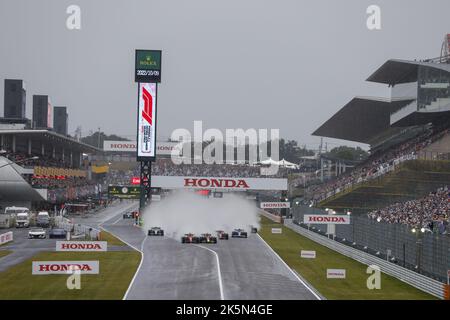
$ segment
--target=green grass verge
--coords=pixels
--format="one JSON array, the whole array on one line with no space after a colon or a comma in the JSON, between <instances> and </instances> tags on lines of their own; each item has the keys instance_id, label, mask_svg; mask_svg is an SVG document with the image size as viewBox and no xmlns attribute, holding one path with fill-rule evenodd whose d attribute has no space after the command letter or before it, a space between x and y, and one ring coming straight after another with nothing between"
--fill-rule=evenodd
<instances>
[{"instance_id":1,"label":"green grass verge","mask_svg":"<svg viewBox=\"0 0 450 320\"><path fill-rule=\"evenodd\" d=\"M3 244L0 244L0 249L2 246L6 246L9 245L13 243L13 241L8 242Z\"/></svg>"},{"instance_id":2,"label":"green grass verge","mask_svg":"<svg viewBox=\"0 0 450 320\"><path fill-rule=\"evenodd\" d=\"M102 230L101 233L101 241L107 241L108 243L108 245L121 246L126 246L126 244L110 233L106 231Z\"/></svg>"},{"instance_id":3,"label":"green grass verge","mask_svg":"<svg viewBox=\"0 0 450 320\"><path fill-rule=\"evenodd\" d=\"M0 258L1 258L11 253L12 253L12 251L6 250L1 250L0 253Z\"/></svg>"},{"instance_id":4,"label":"green grass verge","mask_svg":"<svg viewBox=\"0 0 450 320\"><path fill-rule=\"evenodd\" d=\"M265 217L261 216L261 226L260 235L280 256L288 265L300 274L325 297L332 300L342 299L346 300L355 299L362 300L375 299L398 300L402 299L411 300L436 299L436 298L413 287L397 279L382 273L381 278L381 290L369 290L366 285L367 278L371 275L366 273L367 266L316 243L281 225L272 221ZM326 279L326 270L327 268L336 269L346 269L346 279ZM316 259L304 259L300 258L300 250L316 250ZM271 227L282 228L282 234L271 234Z\"/></svg>"},{"instance_id":5,"label":"green grass verge","mask_svg":"<svg viewBox=\"0 0 450 320\"><path fill-rule=\"evenodd\" d=\"M59 299L63 300L72 299L91 300L122 299L140 262L140 252L132 251L88 252L43 252L5 271L0 273L0 300L15 299L35 299L50 300ZM96 275L81 275L81 290L71 290L67 289L66 282L69 275L32 275L32 261L52 261L55 260L65 261L88 260L99 260L100 268L100 274Z\"/></svg>"}]
</instances>

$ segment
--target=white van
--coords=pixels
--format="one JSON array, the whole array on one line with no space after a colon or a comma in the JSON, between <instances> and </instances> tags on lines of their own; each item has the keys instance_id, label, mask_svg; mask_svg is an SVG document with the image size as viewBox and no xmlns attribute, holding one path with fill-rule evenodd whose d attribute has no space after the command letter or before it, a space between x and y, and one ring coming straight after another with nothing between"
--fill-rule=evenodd
<instances>
[{"instance_id":1,"label":"white van","mask_svg":"<svg viewBox=\"0 0 450 320\"><path fill-rule=\"evenodd\" d=\"M45 211L42 211L38 213L36 220L36 225L39 227L45 227L43 228L49 227L50 223L50 220L49 213Z\"/></svg>"},{"instance_id":2,"label":"white van","mask_svg":"<svg viewBox=\"0 0 450 320\"><path fill-rule=\"evenodd\" d=\"M30 210L28 208L24 207L17 207L13 206L11 207L6 207L4 213L10 215L11 217L15 217L18 213L25 213L29 214Z\"/></svg>"},{"instance_id":3,"label":"white van","mask_svg":"<svg viewBox=\"0 0 450 320\"><path fill-rule=\"evenodd\" d=\"M17 213L15 218L16 222L16 228L18 228L23 227L28 228L30 223L30 217L29 213L23 212L19 213Z\"/></svg>"}]
</instances>

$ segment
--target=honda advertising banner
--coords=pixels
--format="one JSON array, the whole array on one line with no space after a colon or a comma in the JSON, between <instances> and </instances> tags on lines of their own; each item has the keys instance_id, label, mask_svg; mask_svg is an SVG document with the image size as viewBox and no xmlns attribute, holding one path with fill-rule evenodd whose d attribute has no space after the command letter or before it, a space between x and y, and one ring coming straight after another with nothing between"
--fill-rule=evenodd
<instances>
[{"instance_id":1,"label":"honda advertising banner","mask_svg":"<svg viewBox=\"0 0 450 320\"><path fill-rule=\"evenodd\" d=\"M290 202L261 202L260 204L260 208L263 209L273 209L286 208L290 208Z\"/></svg>"},{"instance_id":2,"label":"honda advertising banner","mask_svg":"<svg viewBox=\"0 0 450 320\"><path fill-rule=\"evenodd\" d=\"M156 147L156 151L157 155L168 155L168 156L172 155L177 156L181 156L182 154L182 147L180 143L176 142L157 142Z\"/></svg>"},{"instance_id":3,"label":"honda advertising banner","mask_svg":"<svg viewBox=\"0 0 450 320\"><path fill-rule=\"evenodd\" d=\"M136 141L122 141L104 140L103 145L103 149L104 151L123 152L136 152L137 148Z\"/></svg>"},{"instance_id":4,"label":"honda advertising banner","mask_svg":"<svg viewBox=\"0 0 450 320\"><path fill-rule=\"evenodd\" d=\"M121 141L105 140L103 144L103 150L110 152L136 152L137 148L137 144L136 141ZM162 142L158 141L156 144L156 155L164 155L171 156L173 152L174 156L180 156L182 153L182 148L180 144L176 142Z\"/></svg>"},{"instance_id":5,"label":"honda advertising banner","mask_svg":"<svg viewBox=\"0 0 450 320\"><path fill-rule=\"evenodd\" d=\"M156 110L157 88L156 83L139 83L139 93L138 116L137 152L137 161L150 160L154 160L156 155Z\"/></svg>"},{"instance_id":6,"label":"honda advertising banner","mask_svg":"<svg viewBox=\"0 0 450 320\"><path fill-rule=\"evenodd\" d=\"M32 275L65 274L73 273L73 271L79 270L81 274L99 274L99 261L32 261Z\"/></svg>"},{"instance_id":7,"label":"honda advertising banner","mask_svg":"<svg viewBox=\"0 0 450 320\"><path fill-rule=\"evenodd\" d=\"M195 189L208 189L241 191L250 190L287 190L287 179L277 178L269 179L271 178L239 178L217 177L195 177L173 176L152 176L152 186L167 189L180 189L184 188Z\"/></svg>"},{"instance_id":8,"label":"honda advertising banner","mask_svg":"<svg viewBox=\"0 0 450 320\"><path fill-rule=\"evenodd\" d=\"M327 269L327 278L330 279L345 279L346 277L346 270L344 269Z\"/></svg>"},{"instance_id":9,"label":"honda advertising banner","mask_svg":"<svg viewBox=\"0 0 450 320\"><path fill-rule=\"evenodd\" d=\"M350 224L350 216L346 215L304 215L304 223L307 224Z\"/></svg>"},{"instance_id":10,"label":"honda advertising banner","mask_svg":"<svg viewBox=\"0 0 450 320\"><path fill-rule=\"evenodd\" d=\"M105 241L57 241L56 244L56 251L61 251L82 252L100 252L107 251L107 242Z\"/></svg>"},{"instance_id":11,"label":"honda advertising banner","mask_svg":"<svg viewBox=\"0 0 450 320\"><path fill-rule=\"evenodd\" d=\"M13 241L13 232L5 232L7 233L0 234L0 245Z\"/></svg>"},{"instance_id":12,"label":"honda advertising banner","mask_svg":"<svg viewBox=\"0 0 450 320\"><path fill-rule=\"evenodd\" d=\"M301 250L301 255L300 253L301 258L311 259L315 259L316 257L316 251L308 250Z\"/></svg>"}]
</instances>

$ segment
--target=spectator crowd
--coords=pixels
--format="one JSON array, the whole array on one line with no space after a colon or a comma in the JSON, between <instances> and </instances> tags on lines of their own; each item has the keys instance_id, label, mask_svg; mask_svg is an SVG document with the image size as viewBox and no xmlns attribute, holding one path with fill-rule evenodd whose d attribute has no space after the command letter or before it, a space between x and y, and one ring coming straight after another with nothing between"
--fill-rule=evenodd
<instances>
[{"instance_id":1,"label":"spectator crowd","mask_svg":"<svg viewBox=\"0 0 450 320\"><path fill-rule=\"evenodd\" d=\"M217 177L253 178L262 177L261 166L255 166L243 164L176 164L170 159L166 159L160 158L152 166L152 175L161 176L194 176ZM288 169L280 166L276 174L268 177L276 178L287 177Z\"/></svg>"},{"instance_id":2,"label":"spectator crowd","mask_svg":"<svg viewBox=\"0 0 450 320\"><path fill-rule=\"evenodd\" d=\"M262 175L260 166L221 164L176 164L169 158L161 158L152 163L151 172L152 176L179 176L212 177L252 178L286 178L290 170L286 168L280 167L275 175ZM107 184L129 184L132 177L138 177L140 174L140 169L138 165L132 170L118 170L110 169L105 180Z\"/></svg>"},{"instance_id":3,"label":"spectator crowd","mask_svg":"<svg viewBox=\"0 0 450 320\"><path fill-rule=\"evenodd\" d=\"M449 223L450 203L450 192L447 186L445 186L420 199L393 204L385 208L372 211L367 214L369 218L390 223L394 223L405 224L411 227L420 229L423 228L432 232L438 232L442 234L447 233L447 227Z\"/></svg>"},{"instance_id":4,"label":"spectator crowd","mask_svg":"<svg viewBox=\"0 0 450 320\"><path fill-rule=\"evenodd\" d=\"M44 167L67 168L71 168L70 164L63 160L55 158L49 155L29 155L24 153L16 152L8 152L1 155L25 168L30 167L39 166Z\"/></svg>"},{"instance_id":5,"label":"spectator crowd","mask_svg":"<svg viewBox=\"0 0 450 320\"><path fill-rule=\"evenodd\" d=\"M449 129L442 130L436 129L428 129L414 138L393 147L385 151L381 151L373 154L363 163L352 170L339 176L335 179L319 185L313 186L307 192L312 200L317 201L323 200L355 184L366 181L384 174L390 171L390 169L407 160L416 159L420 151L434 142L438 140L446 134L449 133Z\"/></svg>"}]
</instances>

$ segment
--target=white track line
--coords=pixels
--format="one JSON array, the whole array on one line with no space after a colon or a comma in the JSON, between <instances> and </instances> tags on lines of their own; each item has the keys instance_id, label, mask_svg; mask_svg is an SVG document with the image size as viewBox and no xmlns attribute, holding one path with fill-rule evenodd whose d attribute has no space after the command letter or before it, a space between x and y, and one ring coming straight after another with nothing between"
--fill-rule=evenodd
<instances>
[{"instance_id":1,"label":"white track line","mask_svg":"<svg viewBox=\"0 0 450 320\"><path fill-rule=\"evenodd\" d=\"M146 238L147 240L147 234L145 237L142 241L141 244L141 248L139 249L132 245L115 234L112 234L118 239L126 244L130 247L139 252L140 252L141 256L141 260L139 265L127 289L122 299L122 300L126 300L130 290L133 285L136 278L142 266L144 259L144 253L143 248ZM99 224L99 228L106 232L112 233L106 229L102 226L106 221Z\"/></svg>"},{"instance_id":2,"label":"white track line","mask_svg":"<svg viewBox=\"0 0 450 320\"><path fill-rule=\"evenodd\" d=\"M274 250L259 234L256 234L261 240L271 251L285 266L295 277L298 281L312 293L318 300L322 300L320 296L318 295L295 273L287 264Z\"/></svg>"},{"instance_id":3,"label":"white track line","mask_svg":"<svg viewBox=\"0 0 450 320\"><path fill-rule=\"evenodd\" d=\"M223 283L221 273L219 257L217 253L213 250L209 248L199 245L197 245L193 244L197 247L205 249L213 253L215 253L214 254L216 258L217 269L219 281L219 285L220 291L221 300L225 300L224 295L223 287Z\"/></svg>"},{"instance_id":4,"label":"white track line","mask_svg":"<svg viewBox=\"0 0 450 320\"><path fill-rule=\"evenodd\" d=\"M139 252L140 252L141 256L141 260L139 265L127 289L122 300L126 300L128 294L130 290L133 285L136 278L142 266L144 259L144 253L143 248L145 241L148 237L146 235L145 237L141 243L141 248L139 249L132 245L115 234L112 234L118 239L126 244L130 247ZM98 226L105 231L110 233L110 231L109 231L102 226Z\"/></svg>"},{"instance_id":5,"label":"white track line","mask_svg":"<svg viewBox=\"0 0 450 320\"><path fill-rule=\"evenodd\" d=\"M114 225L118 223L119 221L123 220L123 217L119 217L116 221L111 224Z\"/></svg>"},{"instance_id":6,"label":"white track line","mask_svg":"<svg viewBox=\"0 0 450 320\"><path fill-rule=\"evenodd\" d=\"M139 251L141 254L141 260L139 265L132 279L122 300L126 300L130 290L133 285L138 274L139 273L144 261L144 252L143 248L145 241L147 238L147 236L146 235L141 244L141 250Z\"/></svg>"}]
</instances>

